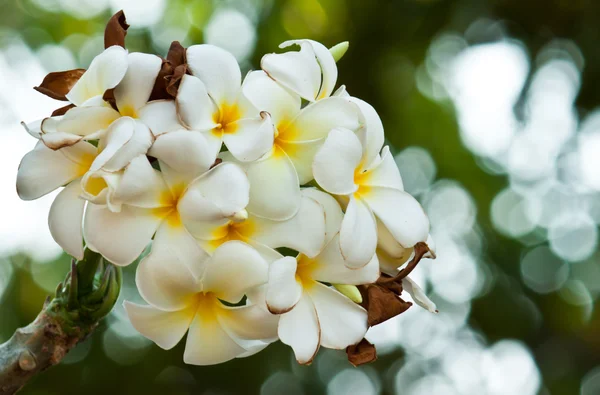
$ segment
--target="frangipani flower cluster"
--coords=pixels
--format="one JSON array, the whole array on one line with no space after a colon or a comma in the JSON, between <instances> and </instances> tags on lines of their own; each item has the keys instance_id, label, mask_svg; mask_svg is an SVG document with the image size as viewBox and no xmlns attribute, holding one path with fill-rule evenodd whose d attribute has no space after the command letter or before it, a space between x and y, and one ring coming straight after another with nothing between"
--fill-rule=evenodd
<instances>
[{"instance_id":1,"label":"frangipani flower cluster","mask_svg":"<svg viewBox=\"0 0 600 395\"><path fill-rule=\"evenodd\" d=\"M185 48L174 41L166 59L154 55L127 52L124 41L128 26L121 11L106 25L105 50L92 61L89 68L49 74L36 90L69 103L47 118L26 125L27 131L39 141L20 163L16 188L21 199L33 200L63 186L50 209L49 226L55 241L74 258L83 259L84 247L100 253L114 265L126 266L137 260L150 243L152 248L137 267L136 284L147 305L124 304L134 328L164 349L171 349L187 334L184 362L203 366L252 355L278 339L291 346L299 363L310 363L320 347L346 349L351 363L358 364L375 359L374 347L363 338L368 328L399 314L412 304L400 298L404 289L416 303L435 313L435 307L418 285L406 277L422 257L434 257L428 219L418 202L403 190L402 179L388 148L384 146L384 128L374 108L337 85L337 64L349 45L342 43L330 49L312 40L287 41L280 46L288 52L264 55L260 68L243 77L235 58L225 50L205 43Z\"/></svg>"}]
</instances>

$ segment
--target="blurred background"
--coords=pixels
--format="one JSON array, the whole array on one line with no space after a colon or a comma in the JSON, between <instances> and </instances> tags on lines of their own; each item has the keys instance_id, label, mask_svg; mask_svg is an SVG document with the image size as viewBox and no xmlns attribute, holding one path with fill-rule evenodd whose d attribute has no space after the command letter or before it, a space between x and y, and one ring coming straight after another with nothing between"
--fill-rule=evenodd
<instances>
[{"instance_id":1,"label":"blurred background","mask_svg":"<svg viewBox=\"0 0 600 395\"><path fill-rule=\"evenodd\" d=\"M103 49L103 26L113 12L124 8L130 26L127 49L165 55L171 40L180 40L184 46L204 42L222 46L236 55L244 71L258 67L261 54L277 51L278 43L291 38L313 38L330 46L349 39L350 49L339 63L339 80L351 93L373 104L381 116L407 190L418 197L430 216L439 259L420 263L414 277L437 303L440 313L436 316L416 307L369 332L368 338L378 346L378 362L356 369L347 364L344 352L322 349L311 367L297 366L290 349L277 343L255 356L212 367L185 366L182 361L183 343L168 353L136 334L126 319L120 303L92 337L69 354L62 364L41 375L21 392L25 394L155 394L330 394L473 395L600 394L600 309L594 309L600 293L600 255L597 251L600 200L600 3L593 0L284 0L216 1L202 0L1 0L0 30L0 342L7 340L15 329L30 322L67 271L69 260L52 240L47 229L47 213L54 194L33 202L20 202L14 188L18 162L36 143L18 124L47 116L60 104L32 90L48 72L86 66ZM122 298L139 301L133 282L134 267L127 268Z\"/></svg>"}]
</instances>

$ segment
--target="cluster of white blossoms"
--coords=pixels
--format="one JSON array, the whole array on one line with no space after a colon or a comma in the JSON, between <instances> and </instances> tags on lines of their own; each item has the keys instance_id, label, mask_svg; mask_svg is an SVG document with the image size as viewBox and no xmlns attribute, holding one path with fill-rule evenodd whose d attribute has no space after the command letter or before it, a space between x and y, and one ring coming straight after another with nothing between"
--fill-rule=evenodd
<instances>
[{"instance_id":1,"label":"cluster of white blossoms","mask_svg":"<svg viewBox=\"0 0 600 395\"><path fill-rule=\"evenodd\" d=\"M343 85L336 90L337 60L345 53L347 42L330 49L312 40L286 41L280 46L288 52L263 56L260 69L243 76L233 55L213 45L193 45L185 50L175 41L167 59L151 54L129 53L124 47L126 24L121 12L107 25L107 48L92 61L88 69L49 74L37 90L69 103L50 117L25 125L29 133L39 140L33 150L24 156L18 171L17 188L20 198L31 201L63 186L49 210L49 228L55 240L69 255L82 260L85 246L115 265L126 266L137 260L150 243L152 248L137 267L136 284L147 305L124 303L133 327L164 349L171 349L187 334L184 362L199 365L215 364L256 353L278 339L292 348L299 363L310 363L320 347L347 349L351 362L358 364L374 358L371 345L363 338L369 327L404 311L411 305L399 297L403 290L411 294L414 302L433 312L436 307L407 275L423 256L433 257L428 218L417 201L405 191L399 171L384 141L384 129L375 108L348 93Z\"/></svg>"}]
</instances>

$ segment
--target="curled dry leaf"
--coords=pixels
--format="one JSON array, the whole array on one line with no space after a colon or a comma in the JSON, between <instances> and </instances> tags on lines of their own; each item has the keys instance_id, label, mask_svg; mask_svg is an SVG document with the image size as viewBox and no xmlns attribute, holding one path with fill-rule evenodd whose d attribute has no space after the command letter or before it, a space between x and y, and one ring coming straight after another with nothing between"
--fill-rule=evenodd
<instances>
[{"instance_id":1,"label":"curled dry leaf","mask_svg":"<svg viewBox=\"0 0 600 395\"><path fill-rule=\"evenodd\" d=\"M72 108L76 107L75 106L74 104L71 104L64 106L57 109L53 111L51 115L52 117L57 116L61 116L65 114L66 112Z\"/></svg>"},{"instance_id":2,"label":"curled dry leaf","mask_svg":"<svg viewBox=\"0 0 600 395\"><path fill-rule=\"evenodd\" d=\"M35 90L56 100L67 101L66 95L80 78L86 70L84 69L75 69L59 72L53 72L48 74L43 80L40 86L34 87Z\"/></svg>"},{"instance_id":3,"label":"curled dry leaf","mask_svg":"<svg viewBox=\"0 0 600 395\"><path fill-rule=\"evenodd\" d=\"M406 311L413 304L402 299L401 295L403 291L402 280L411 273L425 255L430 251L426 243L420 242L414 246L414 254L412 259L397 275L392 277L383 273L375 283L358 286L360 292L363 298L361 305L368 311L368 325L373 326L377 325Z\"/></svg>"},{"instance_id":4,"label":"curled dry leaf","mask_svg":"<svg viewBox=\"0 0 600 395\"><path fill-rule=\"evenodd\" d=\"M356 367L365 364L373 362L377 359L377 355L375 345L374 345L364 338L358 343L347 347L346 350L348 360L352 365Z\"/></svg>"},{"instance_id":5,"label":"curled dry leaf","mask_svg":"<svg viewBox=\"0 0 600 395\"><path fill-rule=\"evenodd\" d=\"M106 49L112 46L117 45L125 48L125 37L127 33L129 26L126 21L126 17L122 9L112 16L106 26L104 36L104 44Z\"/></svg>"}]
</instances>

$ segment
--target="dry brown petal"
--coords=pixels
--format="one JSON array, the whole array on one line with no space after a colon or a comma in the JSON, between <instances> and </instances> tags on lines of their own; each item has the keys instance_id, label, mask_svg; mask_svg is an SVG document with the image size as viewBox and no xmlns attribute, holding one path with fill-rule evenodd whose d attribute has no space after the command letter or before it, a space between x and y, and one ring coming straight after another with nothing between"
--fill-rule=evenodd
<instances>
[{"instance_id":1,"label":"dry brown petal","mask_svg":"<svg viewBox=\"0 0 600 395\"><path fill-rule=\"evenodd\" d=\"M176 96L181 78L187 73L186 54L186 49L177 41L173 41L167 55L167 59L163 59L161 69L158 75L149 100L157 100L172 99Z\"/></svg>"},{"instance_id":2,"label":"dry brown petal","mask_svg":"<svg viewBox=\"0 0 600 395\"><path fill-rule=\"evenodd\" d=\"M368 326L374 326L384 322L406 311L413 304L410 302L406 302L393 292L386 288L376 285L369 285L366 290L366 299L363 294L363 305L366 309L368 314Z\"/></svg>"},{"instance_id":3,"label":"dry brown petal","mask_svg":"<svg viewBox=\"0 0 600 395\"><path fill-rule=\"evenodd\" d=\"M75 69L59 72L55 72L49 73L38 87L34 87L35 90L52 98L58 100L67 101L66 95L80 78L86 70L84 69Z\"/></svg>"},{"instance_id":4,"label":"dry brown petal","mask_svg":"<svg viewBox=\"0 0 600 395\"><path fill-rule=\"evenodd\" d=\"M106 26L104 36L104 44L106 49L112 46L117 45L125 48L125 37L127 33L128 26L123 10L120 10L111 17Z\"/></svg>"},{"instance_id":5,"label":"dry brown petal","mask_svg":"<svg viewBox=\"0 0 600 395\"><path fill-rule=\"evenodd\" d=\"M112 108L116 111L118 111L116 100L114 94L114 88L106 90L103 96L103 100L110 104Z\"/></svg>"},{"instance_id":6,"label":"dry brown petal","mask_svg":"<svg viewBox=\"0 0 600 395\"><path fill-rule=\"evenodd\" d=\"M51 115L52 117L57 116L61 116L65 114L66 112L72 108L76 107L75 106L74 104L70 104L65 106L64 106L57 109L53 111L53 112Z\"/></svg>"},{"instance_id":7,"label":"dry brown petal","mask_svg":"<svg viewBox=\"0 0 600 395\"><path fill-rule=\"evenodd\" d=\"M377 359L376 347L364 338L357 344L346 347L346 351L349 362L354 366L357 367L357 366L373 362Z\"/></svg>"},{"instance_id":8,"label":"dry brown petal","mask_svg":"<svg viewBox=\"0 0 600 395\"><path fill-rule=\"evenodd\" d=\"M182 65L186 63L186 49L181 45L179 41L173 41L169 49L167 56L167 61L174 67Z\"/></svg>"}]
</instances>

